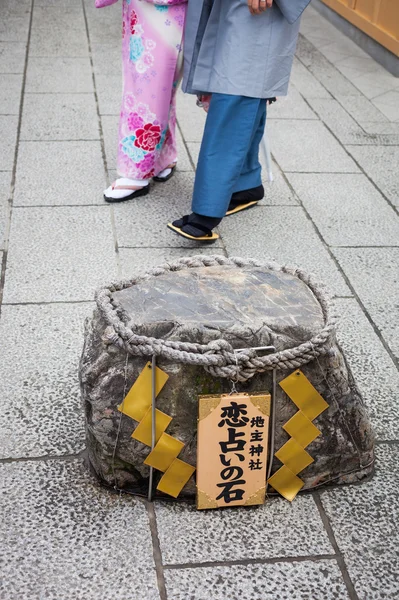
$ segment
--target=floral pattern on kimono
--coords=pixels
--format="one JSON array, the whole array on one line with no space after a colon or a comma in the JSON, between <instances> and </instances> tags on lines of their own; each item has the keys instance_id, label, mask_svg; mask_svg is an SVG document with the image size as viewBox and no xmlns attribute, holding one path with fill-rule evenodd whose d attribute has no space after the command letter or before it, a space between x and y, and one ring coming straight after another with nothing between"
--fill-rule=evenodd
<instances>
[{"instance_id":1,"label":"floral pattern on kimono","mask_svg":"<svg viewBox=\"0 0 399 600\"><path fill-rule=\"evenodd\" d=\"M182 42L187 0L157 0L156 4L148 0L123 0L122 48L123 70L123 95L119 126L119 140L117 166L119 176L140 180L147 179L161 172L177 159L176 132L176 90L182 74Z\"/></svg>"}]
</instances>

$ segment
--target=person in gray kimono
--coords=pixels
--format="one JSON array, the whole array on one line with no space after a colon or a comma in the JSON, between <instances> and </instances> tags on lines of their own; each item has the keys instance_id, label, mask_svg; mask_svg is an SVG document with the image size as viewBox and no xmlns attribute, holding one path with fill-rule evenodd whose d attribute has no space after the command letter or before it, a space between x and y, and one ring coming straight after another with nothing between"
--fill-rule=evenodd
<instances>
[{"instance_id":1,"label":"person in gray kimono","mask_svg":"<svg viewBox=\"0 0 399 600\"><path fill-rule=\"evenodd\" d=\"M212 94L197 166L192 202L192 213L167 225L182 237L213 243L219 236L213 230L226 215L230 215L255 205L264 196L259 159L259 147L265 128L267 100L286 95L299 31L300 16L311 0L189 0L184 45L185 57L183 91L196 95Z\"/></svg>"}]
</instances>

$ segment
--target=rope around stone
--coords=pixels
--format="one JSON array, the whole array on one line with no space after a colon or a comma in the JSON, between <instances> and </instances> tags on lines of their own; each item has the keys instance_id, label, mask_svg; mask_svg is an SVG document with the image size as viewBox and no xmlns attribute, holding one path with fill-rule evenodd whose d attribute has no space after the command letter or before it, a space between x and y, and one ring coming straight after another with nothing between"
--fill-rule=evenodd
<instances>
[{"instance_id":1,"label":"rope around stone","mask_svg":"<svg viewBox=\"0 0 399 600\"><path fill-rule=\"evenodd\" d=\"M151 269L144 274L131 279L121 281L99 289L96 294L97 306L107 325L104 335L105 343L112 344L134 356L148 357L154 355L174 362L204 367L213 376L243 382L253 377L255 373L269 371L274 369L294 370L308 363L320 355L325 354L329 351L335 330L336 318L331 315L331 302L322 284L318 283L313 276L300 269L247 259L200 255L180 259L175 262ZM305 283L313 293L320 305L324 320L324 327L309 340L294 347L260 357L250 348L236 353L230 343L222 339L212 341L207 344L199 344L180 341L173 341L136 335L127 324L122 321L112 300L112 294L138 284L140 282L172 272L203 267L215 267L213 266L258 267L293 275Z\"/></svg>"}]
</instances>

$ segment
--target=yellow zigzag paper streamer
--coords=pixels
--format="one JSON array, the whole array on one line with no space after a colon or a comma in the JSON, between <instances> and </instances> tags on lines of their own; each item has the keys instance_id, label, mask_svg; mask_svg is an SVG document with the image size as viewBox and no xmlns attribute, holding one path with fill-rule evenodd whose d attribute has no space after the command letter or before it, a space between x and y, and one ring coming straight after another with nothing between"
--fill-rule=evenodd
<instances>
[{"instance_id":1,"label":"yellow zigzag paper streamer","mask_svg":"<svg viewBox=\"0 0 399 600\"><path fill-rule=\"evenodd\" d=\"M156 408L156 420L155 447L145 459L144 463L164 473L158 484L157 489L176 498L179 494L194 472L195 468L177 458L184 445L181 441L177 440L165 432L172 418ZM131 388L120 406L118 406L118 410L139 422L131 437L146 445L151 447L152 415L151 407L152 403L152 364L148 362ZM164 371L156 367L156 396L161 392L169 377Z\"/></svg>"},{"instance_id":2,"label":"yellow zigzag paper streamer","mask_svg":"<svg viewBox=\"0 0 399 600\"><path fill-rule=\"evenodd\" d=\"M267 482L287 500L292 501L305 483L296 475L314 461L305 448L321 434L320 430L311 422L328 408L328 404L300 370L297 370L280 382L280 386L300 410L282 427L291 437L274 455L284 464Z\"/></svg>"}]
</instances>

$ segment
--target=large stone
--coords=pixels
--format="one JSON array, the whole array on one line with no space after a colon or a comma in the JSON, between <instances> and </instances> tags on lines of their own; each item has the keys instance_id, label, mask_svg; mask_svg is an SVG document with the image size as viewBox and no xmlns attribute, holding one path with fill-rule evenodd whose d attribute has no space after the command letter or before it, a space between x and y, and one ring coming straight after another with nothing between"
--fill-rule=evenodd
<instances>
[{"instance_id":1,"label":"large stone","mask_svg":"<svg viewBox=\"0 0 399 600\"><path fill-rule=\"evenodd\" d=\"M294 347L309 340L324 327L324 318L319 301L308 286L295 275L262 267L224 265L167 271L157 277L143 278L134 285L112 294L111 302L124 322L137 334L156 338L205 344L223 338L235 348L275 345L277 351ZM149 448L130 437L138 423L123 415L117 444L120 413L117 408L149 359L128 355L123 349L110 343L107 334L109 324L98 309L86 324L85 341L80 370L81 384L86 413L88 446L91 464L102 482L132 491L146 493L149 470L143 463L149 452ZM315 420L322 434L306 448L315 460L300 475L308 489L324 484L353 482L372 474L374 439L361 395L353 379L341 350L333 338L328 351L300 368L328 403L330 407ZM179 457L191 464L196 465L196 440L198 395L231 392L231 383L226 379L213 377L200 366L192 366L159 359L158 364L170 377L157 400L157 407L174 418L166 431L184 442L185 446ZM281 388L277 385L275 441L278 450L289 438L281 427L298 410ZM272 390L272 373L268 371L256 375L237 388L243 392ZM194 496L195 484L192 478L181 495ZM277 381L284 379L291 371L277 370ZM274 458L273 471L282 465Z\"/></svg>"}]
</instances>

